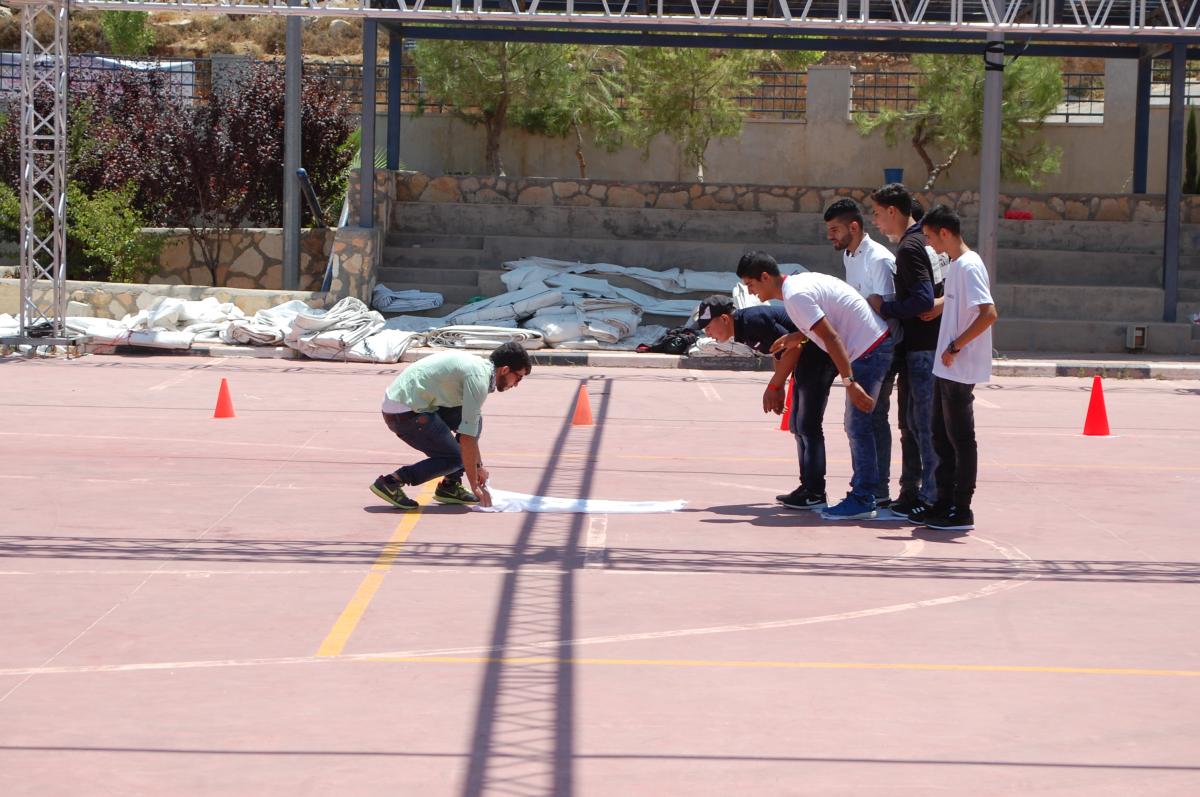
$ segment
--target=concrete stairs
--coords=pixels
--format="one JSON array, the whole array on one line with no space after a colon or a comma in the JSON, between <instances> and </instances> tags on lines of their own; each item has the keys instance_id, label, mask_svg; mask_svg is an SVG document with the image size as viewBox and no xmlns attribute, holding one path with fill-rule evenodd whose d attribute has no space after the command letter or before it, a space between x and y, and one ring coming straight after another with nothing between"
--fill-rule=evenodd
<instances>
[{"instance_id":1,"label":"concrete stairs","mask_svg":"<svg viewBox=\"0 0 1200 797\"><path fill-rule=\"evenodd\" d=\"M414 287L441 292L447 303L428 315L442 315L477 296L494 296L506 290L500 279L502 262L536 255L564 260L662 268L732 271L739 257L750 248L769 251L781 262L798 262L811 269L841 275L840 257L825 240L824 222L818 214L435 203L409 202L396 205L377 281L398 289ZM999 280L993 291L1002 317L996 329L997 349L1124 353L1126 328L1132 324L1146 326L1151 353L1200 355L1200 325L1162 323L1161 254L1162 226L1153 222L1005 221L1000 226ZM1184 228L1177 318L1182 322L1200 309L1200 225ZM666 298L703 298L703 293L676 295L660 292L638 281L610 281ZM679 319L647 317L647 323L677 324Z\"/></svg>"}]
</instances>

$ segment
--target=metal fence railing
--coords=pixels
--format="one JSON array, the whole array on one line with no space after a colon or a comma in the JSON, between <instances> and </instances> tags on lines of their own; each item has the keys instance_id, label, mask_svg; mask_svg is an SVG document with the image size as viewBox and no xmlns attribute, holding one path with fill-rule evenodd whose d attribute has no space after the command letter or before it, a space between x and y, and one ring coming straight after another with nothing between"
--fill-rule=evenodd
<instances>
[{"instance_id":1,"label":"metal fence railing","mask_svg":"<svg viewBox=\"0 0 1200 797\"><path fill-rule=\"evenodd\" d=\"M1168 99L1171 93L1171 64L1168 60L1159 59L1152 62L1152 97ZM1188 61L1185 73L1185 104L1200 104L1200 62L1194 61Z\"/></svg>"},{"instance_id":2,"label":"metal fence railing","mask_svg":"<svg viewBox=\"0 0 1200 797\"><path fill-rule=\"evenodd\" d=\"M1062 73L1064 99L1050 116L1046 118L1045 122L1064 124L1096 122L1102 121L1104 116L1104 73Z\"/></svg>"},{"instance_id":3,"label":"metal fence railing","mask_svg":"<svg viewBox=\"0 0 1200 797\"><path fill-rule=\"evenodd\" d=\"M740 108L747 111L750 116L756 118L774 118L797 121L805 121L807 81L807 71L756 71L751 74L757 83L751 94L734 97Z\"/></svg>"},{"instance_id":4,"label":"metal fence railing","mask_svg":"<svg viewBox=\"0 0 1200 797\"><path fill-rule=\"evenodd\" d=\"M212 61L206 58L188 59L164 58L123 59L94 55L73 55L68 58L68 81L72 87L81 87L100 82L108 76L123 72L155 73L162 76L175 92L178 98L188 104L206 102L212 91ZM0 97L17 97L20 90L20 53L0 51Z\"/></svg>"},{"instance_id":5,"label":"metal fence railing","mask_svg":"<svg viewBox=\"0 0 1200 797\"><path fill-rule=\"evenodd\" d=\"M75 85L101 79L106 73L132 70L161 72L178 91L181 99L192 103L208 102L214 83L226 79L215 73L212 59L117 59L93 55L71 56L69 78ZM764 70L754 72L755 86L749 93L735 97L736 103L752 117L805 121L808 72ZM916 106L922 73L912 70L858 69L851 76L851 112L876 114L885 109L904 111ZM1064 95L1062 103L1046 121L1056 123L1085 123L1103 120L1104 92L1103 73L1063 73ZM333 80L346 95L353 115L361 112L362 64L309 61L304 64L305 75L321 75ZM429 93L406 52L401 71L401 111L439 113L448 110ZM0 98L17 96L19 89L19 53L0 52ZM388 63L376 66L376 106L382 114L388 106ZM1169 63L1157 60L1153 69L1154 95L1158 101L1169 93ZM1200 102L1200 62L1188 64L1187 102ZM222 61L221 71L242 69L244 62ZM617 98L618 108L624 104Z\"/></svg>"},{"instance_id":6,"label":"metal fence railing","mask_svg":"<svg viewBox=\"0 0 1200 797\"><path fill-rule=\"evenodd\" d=\"M884 110L906 111L914 107L918 101L917 90L923 74L917 71L883 70L857 70L852 74L851 85L851 113L877 114Z\"/></svg>"}]
</instances>

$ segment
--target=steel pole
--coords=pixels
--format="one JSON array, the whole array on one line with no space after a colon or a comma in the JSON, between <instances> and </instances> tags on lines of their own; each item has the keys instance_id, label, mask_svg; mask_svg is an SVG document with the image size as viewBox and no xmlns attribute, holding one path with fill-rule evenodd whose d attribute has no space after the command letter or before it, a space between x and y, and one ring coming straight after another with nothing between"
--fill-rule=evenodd
<instances>
[{"instance_id":1,"label":"steel pole","mask_svg":"<svg viewBox=\"0 0 1200 797\"><path fill-rule=\"evenodd\" d=\"M302 57L302 20L297 16L289 16L286 21L285 36L285 99L283 191L283 212L282 287L286 290L297 290L299 286L299 259L301 220L300 196L297 172L301 165L301 117ZM299 0L288 0L289 7L299 5Z\"/></svg>"},{"instance_id":2,"label":"steel pole","mask_svg":"<svg viewBox=\"0 0 1200 797\"><path fill-rule=\"evenodd\" d=\"M390 29L389 34L387 143L387 169L394 170L399 168L400 158L402 87L403 33L395 29Z\"/></svg>"},{"instance_id":3,"label":"steel pole","mask_svg":"<svg viewBox=\"0 0 1200 797\"><path fill-rule=\"evenodd\" d=\"M1163 321L1174 322L1177 317L1183 165L1185 91L1185 75L1187 60L1186 45L1177 43L1171 50L1171 90L1168 123L1167 165L1166 176L1163 268L1163 282L1164 296Z\"/></svg>"},{"instance_id":4,"label":"steel pole","mask_svg":"<svg viewBox=\"0 0 1200 797\"><path fill-rule=\"evenodd\" d=\"M360 203L359 226L371 229L374 225L374 164L376 108L377 21L367 18L363 24L363 58L361 136L360 189Z\"/></svg>"},{"instance_id":5,"label":"steel pole","mask_svg":"<svg viewBox=\"0 0 1200 797\"><path fill-rule=\"evenodd\" d=\"M982 136L980 159L980 212L977 248L987 268L990 282L994 286L997 280L997 235L999 211L999 186L1001 166L1001 137L1004 67L1004 41L1001 33L989 33L984 55L985 67Z\"/></svg>"},{"instance_id":6,"label":"steel pole","mask_svg":"<svg viewBox=\"0 0 1200 797\"><path fill-rule=\"evenodd\" d=\"M1132 191L1136 194L1145 194L1147 189L1150 105L1153 59L1148 57L1139 58L1136 85L1135 116Z\"/></svg>"}]
</instances>

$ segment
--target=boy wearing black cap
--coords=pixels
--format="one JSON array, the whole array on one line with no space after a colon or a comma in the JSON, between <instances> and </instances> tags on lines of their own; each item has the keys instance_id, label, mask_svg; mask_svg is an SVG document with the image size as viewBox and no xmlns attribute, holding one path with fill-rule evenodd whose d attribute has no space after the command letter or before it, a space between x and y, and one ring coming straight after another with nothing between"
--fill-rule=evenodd
<instances>
[{"instance_id":1,"label":"boy wearing black cap","mask_svg":"<svg viewBox=\"0 0 1200 797\"><path fill-rule=\"evenodd\" d=\"M781 414L785 406L786 381L789 374L793 375L793 399L787 427L795 435L801 484L790 493L776 497L787 508L806 510L820 510L826 507L825 473L826 469L822 421L836 369L828 355L818 347L805 345L798 349L791 349L776 357L773 375L763 393L763 411ZM714 295L701 302L697 314L698 326L709 337L721 342L732 340L746 345L763 354L769 354L772 344L780 337L797 331L785 309L779 306L763 305L737 310L730 296Z\"/></svg>"}]
</instances>

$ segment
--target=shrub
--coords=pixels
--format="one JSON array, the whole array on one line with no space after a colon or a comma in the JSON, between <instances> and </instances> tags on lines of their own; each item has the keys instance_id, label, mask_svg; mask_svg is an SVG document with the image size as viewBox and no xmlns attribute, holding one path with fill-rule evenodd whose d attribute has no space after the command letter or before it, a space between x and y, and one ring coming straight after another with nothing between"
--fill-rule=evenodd
<instances>
[{"instance_id":1,"label":"shrub","mask_svg":"<svg viewBox=\"0 0 1200 797\"><path fill-rule=\"evenodd\" d=\"M149 14L145 12L112 11L101 13L100 26L113 54L125 56L137 56L144 55L149 51L155 40L155 31L146 25Z\"/></svg>"},{"instance_id":2,"label":"shrub","mask_svg":"<svg viewBox=\"0 0 1200 797\"><path fill-rule=\"evenodd\" d=\"M164 244L162 237L144 233L145 219L132 206L133 188L129 186L119 191L101 190L90 196L77 184L71 183L68 187L67 216L68 220L67 260L70 278L111 282L141 282L159 271L157 260Z\"/></svg>"},{"instance_id":3,"label":"shrub","mask_svg":"<svg viewBox=\"0 0 1200 797\"><path fill-rule=\"evenodd\" d=\"M15 242L19 240L20 206L19 198L16 191L8 184L0 181L0 241L11 241Z\"/></svg>"}]
</instances>

